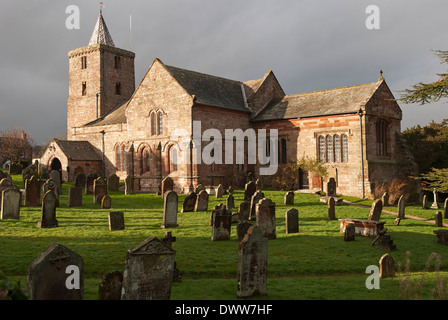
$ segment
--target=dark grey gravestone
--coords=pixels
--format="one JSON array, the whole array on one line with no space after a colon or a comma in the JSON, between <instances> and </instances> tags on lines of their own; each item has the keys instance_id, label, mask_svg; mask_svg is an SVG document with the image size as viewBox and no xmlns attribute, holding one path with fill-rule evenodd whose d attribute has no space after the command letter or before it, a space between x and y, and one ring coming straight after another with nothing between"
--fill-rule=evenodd
<instances>
[{"instance_id":1,"label":"dark grey gravestone","mask_svg":"<svg viewBox=\"0 0 448 320\"><path fill-rule=\"evenodd\" d=\"M299 221L298 210L294 208L290 208L292 209L287 210L285 214L286 229L286 233L288 234L297 233L299 232Z\"/></svg>"},{"instance_id":2,"label":"dark grey gravestone","mask_svg":"<svg viewBox=\"0 0 448 320\"><path fill-rule=\"evenodd\" d=\"M49 189L42 199L41 215L41 219L37 222L37 227L42 228L49 228L58 227L58 221L56 218L56 210L58 202L58 198L55 192Z\"/></svg>"},{"instance_id":3,"label":"dark grey gravestone","mask_svg":"<svg viewBox=\"0 0 448 320\"><path fill-rule=\"evenodd\" d=\"M109 212L108 218L109 224L109 230L111 231L124 230L125 228L124 213L122 212L115 211L113 212Z\"/></svg>"},{"instance_id":4,"label":"dark grey gravestone","mask_svg":"<svg viewBox=\"0 0 448 320\"><path fill-rule=\"evenodd\" d=\"M67 206L69 207L78 206L82 206L83 188L81 187L69 187L69 195L68 202Z\"/></svg>"}]
</instances>

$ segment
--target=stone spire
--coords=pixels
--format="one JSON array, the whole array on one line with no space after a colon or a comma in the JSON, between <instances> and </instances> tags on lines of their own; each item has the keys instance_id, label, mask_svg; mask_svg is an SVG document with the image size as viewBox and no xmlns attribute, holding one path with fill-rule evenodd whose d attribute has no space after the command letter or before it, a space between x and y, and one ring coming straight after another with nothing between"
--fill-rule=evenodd
<instances>
[{"instance_id":1,"label":"stone spire","mask_svg":"<svg viewBox=\"0 0 448 320\"><path fill-rule=\"evenodd\" d=\"M109 32L103 17L101 9L100 10L99 15L90 40L88 45L99 44L105 44L111 46L115 46L115 45Z\"/></svg>"}]
</instances>

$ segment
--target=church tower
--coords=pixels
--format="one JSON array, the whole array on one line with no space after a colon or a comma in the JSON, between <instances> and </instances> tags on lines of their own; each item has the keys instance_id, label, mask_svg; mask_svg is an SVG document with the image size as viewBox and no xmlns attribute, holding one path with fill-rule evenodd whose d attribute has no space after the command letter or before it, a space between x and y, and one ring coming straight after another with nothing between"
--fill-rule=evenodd
<instances>
[{"instance_id":1,"label":"church tower","mask_svg":"<svg viewBox=\"0 0 448 320\"><path fill-rule=\"evenodd\" d=\"M100 10L98 18L88 45L84 47L73 50L68 53L69 61L69 96L67 105L67 137L70 141L77 128L102 117L111 110L129 100L135 90L134 53L123 49L117 48L112 39Z\"/></svg>"}]
</instances>

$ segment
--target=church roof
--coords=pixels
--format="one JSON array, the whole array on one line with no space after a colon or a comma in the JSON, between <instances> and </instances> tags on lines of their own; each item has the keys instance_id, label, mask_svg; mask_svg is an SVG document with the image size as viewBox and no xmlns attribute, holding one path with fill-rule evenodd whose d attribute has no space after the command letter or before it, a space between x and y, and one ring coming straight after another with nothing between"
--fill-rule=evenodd
<instances>
[{"instance_id":1,"label":"church roof","mask_svg":"<svg viewBox=\"0 0 448 320\"><path fill-rule=\"evenodd\" d=\"M99 15L89 42L89 45L98 44L103 44L107 45L112 46L114 47L115 45L109 32L103 17L102 15L102 11L100 9Z\"/></svg>"},{"instance_id":2,"label":"church roof","mask_svg":"<svg viewBox=\"0 0 448 320\"><path fill-rule=\"evenodd\" d=\"M127 102L120 103L114 106L113 108L100 118L86 124L84 125L87 126L93 126L110 125L115 124L126 123L127 119L125 113L126 108L129 102L130 101L125 101Z\"/></svg>"},{"instance_id":3,"label":"church roof","mask_svg":"<svg viewBox=\"0 0 448 320\"><path fill-rule=\"evenodd\" d=\"M100 161L102 160L101 156L97 153L91 143L87 141L80 141L64 140L54 139L53 141L60 147L61 151L65 154L68 159L76 161L85 161L89 160Z\"/></svg>"},{"instance_id":4,"label":"church roof","mask_svg":"<svg viewBox=\"0 0 448 320\"><path fill-rule=\"evenodd\" d=\"M378 88L383 81L381 78L378 82L348 87L305 93L284 96L280 101L275 101L268 105L255 116L251 121L265 121L304 118L308 117L323 116L342 114L356 113L360 107L366 104Z\"/></svg>"},{"instance_id":5,"label":"church roof","mask_svg":"<svg viewBox=\"0 0 448 320\"><path fill-rule=\"evenodd\" d=\"M215 107L228 109L250 113L251 111L246 105L243 83L238 81L223 78L171 66L165 65L165 66L168 71L174 78L191 96L195 96L195 103Z\"/></svg>"}]
</instances>

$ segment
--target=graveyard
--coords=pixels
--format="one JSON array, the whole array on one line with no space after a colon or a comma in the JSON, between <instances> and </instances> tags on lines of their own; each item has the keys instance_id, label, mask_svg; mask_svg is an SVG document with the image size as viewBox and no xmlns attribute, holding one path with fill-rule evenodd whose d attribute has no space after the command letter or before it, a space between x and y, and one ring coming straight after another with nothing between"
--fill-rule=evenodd
<instances>
[{"instance_id":1,"label":"graveyard","mask_svg":"<svg viewBox=\"0 0 448 320\"><path fill-rule=\"evenodd\" d=\"M83 258L84 300L98 300L99 284L106 273L124 270L127 252L146 241L165 238L166 232L171 232L172 238L171 245L179 277L172 284L169 300L366 300L433 299L448 298L444 288L439 294L435 290L440 283L446 284L448 266L447 247L438 241L434 231L446 228L435 224L436 212L443 211L443 207L423 209L421 203L406 203L405 216L397 224L398 205L384 206L380 219L395 247L391 250L385 250L372 243L374 238L355 234L353 241L346 241L340 229L342 219L368 220L374 201L340 196L347 201L329 210L327 203L320 202L320 195L295 193L293 201L285 204L285 191L261 190L264 198L259 204L266 203L269 208L275 208L275 215L269 223L272 232L265 236L267 245L266 292L244 298L238 296L239 236L237 230L238 222L232 221L228 234L214 233L212 224L217 224L225 215L237 212L239 204L244 200L245 190L237 189L232 192L236 208L212 215L213 209L221 204L226 205L227 193L218 198L210 193L207 210L199 211L182 210L185 194L177 194L177 220L174 224L163 215L164 200L161 195L144 193L127 194L123 191L108 191L109 205L105 208L90 194L82 193L82 205L68 206L71 183L63 183L56 207L57 226L46 228L37 227L42 217L41 206L21 206L19 218L0 219L0 277L11 284L19 284L25 290L29 265L55 242L69 249ZM379 266L380 259L387 253L395 260L395 276L380 279L379 288L367 289L366 282L370 274L365 271L370 265ZM109 224L109 212L122 212L123 227L111 231ZM297 229L287 225L286 216L298 216ZM22 175L12 175L13 183L22 189ZM440 254L440 260L431 259L433 253ZM249 218L247 223L255 226L257 222ZM406 258L410 263L406 267Z\"/></svg>"}]
</instances>

